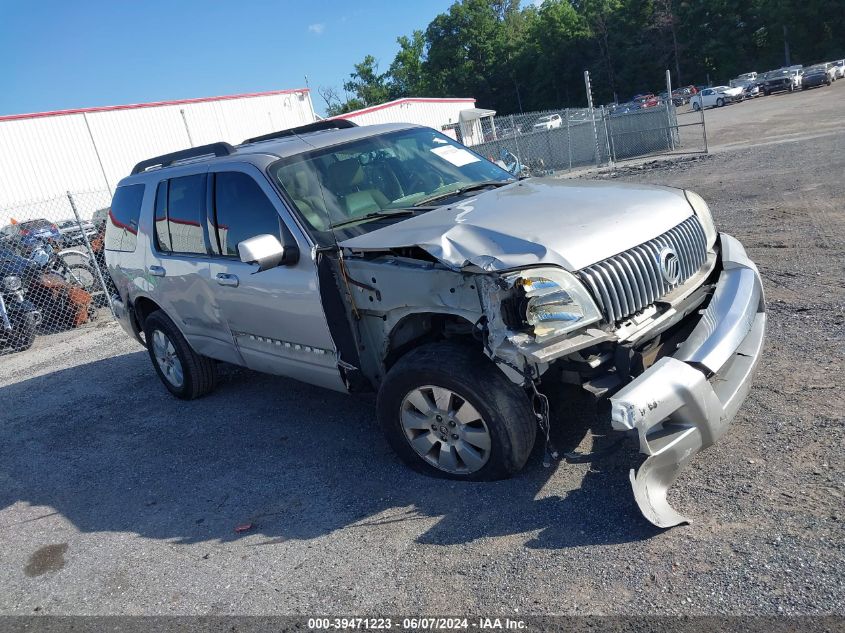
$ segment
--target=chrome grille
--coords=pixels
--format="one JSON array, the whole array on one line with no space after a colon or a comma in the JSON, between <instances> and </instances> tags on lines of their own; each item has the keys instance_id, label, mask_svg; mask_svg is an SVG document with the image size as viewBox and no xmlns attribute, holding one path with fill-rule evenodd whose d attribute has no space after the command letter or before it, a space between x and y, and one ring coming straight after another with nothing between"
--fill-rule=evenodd
<instances>
[{"instance_id":1,"label":"chrome grille","mask_svg":"<svg viewBox=\"0 0 845 633\"><path fill-rule=\"evenodd\" d=\"M696 216L692 216L667 232L625 252L615 255L583 269L579 273L608 323L614 323L640 311L686 281L697 272L706 261L706 236ZM680 277L676 283L668 283L661 270L660 253L666 247L672 248L677 255L680 266Z\"/></svg>"}]
</instances>

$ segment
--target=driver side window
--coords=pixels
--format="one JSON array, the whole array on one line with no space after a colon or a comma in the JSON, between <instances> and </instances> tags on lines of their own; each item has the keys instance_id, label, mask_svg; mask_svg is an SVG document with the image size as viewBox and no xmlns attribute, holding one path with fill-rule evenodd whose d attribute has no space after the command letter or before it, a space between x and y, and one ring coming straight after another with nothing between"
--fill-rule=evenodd
<instances>
[{"instance_id":1,"label":"driver side window","mask_svg":"<svg viewBox=\"0 0 845 633\"><path fill-rule=\"evenodd\" d=\"M247 239L263 234L271 234L280 239L280 218L272 203L255 180L245 172L224 172L214 174L213 210L211 214L212 230L212 247L216 254L228 257L238 257L238 244Z\"/></svg>"}]
</instances>

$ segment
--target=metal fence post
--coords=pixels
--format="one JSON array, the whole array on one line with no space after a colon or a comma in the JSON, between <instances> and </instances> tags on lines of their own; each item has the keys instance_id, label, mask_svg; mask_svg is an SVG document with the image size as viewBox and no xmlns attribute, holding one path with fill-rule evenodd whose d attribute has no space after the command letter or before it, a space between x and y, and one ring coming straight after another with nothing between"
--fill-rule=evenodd
<instances>
[{"instance_id":1,"label":"metal fence post","mask_svg":"<svg viewBox=\"0 0 845 633\"><path fill-rule=\"evenodd\" d=\"M70 191L67 191L67 197L75 218L80 229L90 260L107 300L112 315L116 317L112 299L95 256L88 237L85 231L73 197Z\"/></svg>"},{"instance_id":2,"label":"metal fence post","mask_svg":"<svg viewBox=\"0 0 845 633\"><path fill-rule=\"evenodd\" d=\"M673 106L670 70L667 69L665 73L667 96L666 106L668 130L669 142L669 146L671 151L675 150L672 120L670 109Z\"/></svg>"},{"instance_id":3,"label":"metal fence post","mask_svg":"<svg viewBox=\"0 0 845 633\"><path fill-rule=\"evenodd\" d=\"M566 112L567 128L568 153L569 165L569 172L572 168L572 144L571 133L570 114L570 110L568 107L565 112Z\"/></svg>"},{"instance_id":4,"label":"metal fence post","mask_svg":"<svg viewBox=\"0 0 845 633\"><path fill-rule=\"evenodd\" d=\"M591 90L591 85L589 71L585 69L584 74L588 105L591 115L591 119L595 142L595 162L597 166L600 165L600 160L599 137L595 117L595 112Z\"/></svg>"},{"instance_id":5,"label":"metal fence post","mask_svg":"<svg viewBox=\"0 0 845 633\"><path fill-rule=\"evenodd\" d=\"M704 113L703 100L702 105L699 109L700 114L701 118L701 122L704 144L704 153L707 154L709 153L708 149L707 136L705 122L705 117Z\"/></svg>"},{"instance_id":6,"label":"metal fence post","mask_svg":"<svg viewBox=\"0 0 845 633\"><path fill-rule=\"evenodd\" d=\"M602 104L601 108L601 112L602 120L604 128L605 135L606 149L608 157L608 162L611 168L614 166L614 160L613 153L611 149L611 145L610 134L608 128L608 117L605 110L604 106Z\"/></svg>"},{"instance_id":7,"label":"metal fence post","mask_svg":"<svg viewBox=\"0 0 845 633\"><path fill-rule=\"evenodd\" d=\"M510 124L511 132L513 136L515 144L516 150L517 161L519 165L522 165L520 150L519 140L518 135L516 132L513 113L510 116Z\"/></svg>"}]
</instances>

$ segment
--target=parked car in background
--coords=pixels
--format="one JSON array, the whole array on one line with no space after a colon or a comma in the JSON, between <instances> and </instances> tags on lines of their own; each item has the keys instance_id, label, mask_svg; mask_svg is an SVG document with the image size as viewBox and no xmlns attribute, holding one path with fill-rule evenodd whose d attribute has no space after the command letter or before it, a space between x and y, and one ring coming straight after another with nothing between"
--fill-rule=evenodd
<instances>
[{"instance_id":1,"label":"parked car in background","mask_svg":"<svg viewBox=\"0 0 845 633\"><path fill-rule=\"evenodd\" d=\"M711 88L706 88L698 94L693 96L690 101L694 110L699 110L709 107L720 107L736 101L741 101L744 97L744 92L743 88L732 88L728 86L719 86Z\"/></svg>"},{"instance_id":2,"label":"parked car in background","mask_svg":"<svg viewBox=\"0 0 845 633\"><path fill-rule=\"evenodd\" d=\"M0 238L14 245L20 246L24 249L30 249L40 244L44 241L60 244L62 236L57 224L44 219L35 219L8 225L0 231Z\"/></svg>"},{"instance_id":3,"label":"parked car in background","mask_svg":"<svg viewBox=\"0 0 845 633\"><path fill-rule=\"evenodd\" d=\"M660 101L657 96L651 93L642 94L636 95L632 98L631 102L637 103L643 108L654 107L659 105Z\"/></svg>"},{"instance_id":4,"label":"parked car in background","mask_svg":"<svg viewBox=\"0 0 845 633\"><path fill-rule=\"evenodd\" d=\"M677 107L684 105L688 103L689 99L688 95L684 93L680 90L673 90L672 95L672 103ZM668 100L668 94L665 90L658 95L660 102L664 102Z\"/></svg>"},{"instance_id":5,"label":"parked car in background","mask_svg":"<svg viewBox=\"0 0 845 633\"><path fill-rule=\"evenodd\" d=\"M560 114L554 114L541 117L533 124L532 129L534 131L550 130L560 128L563 122Z\"/></svg>"},{"instance_id":6,"label":"parked car in background","mask_svg":"<svg viewBox=\"0 0 845 633\"><path fill-rule=\"evenodd\" d=\"M763 91L765 95L784 91L793 92L801 87L802 78L797 69L784 68L767 73L763 85Z\"/></svg>"},{"instance_id":7,"label":"parked car in background","mask_svg":"<svg viewBox=\"0 0 845 633\"><path fill-rule=\"evenodd\" d=\"M834 65L837 79L845 78L845 59L831 62Z\"/></svg>"},{"instance_id":8,"label":"parked car in background","mask_svg":"<svg viewBox=\"0 0 845 633\"><path fill-rule=\"evenodd\" d=\"M97 234L97 230L92 222L83 220L81 225L74 219L67 219L56 223L61 235L61 241L64 246L72 246L84 244L83 234L89 238L89 240Z\"/></svg>"},{"instance_id":9,"label":"parked car in background","mask_svg":"<svg viewBox=\"0 0 845 633\"><path fill-rule=\"evenodd\" d=\"M830 72L826 66L822 65L807 67L802 77L802 90L805 90L809 88L825 85L830 86L832 81Z\"/></svg>"},{"instance_id":10,"label":"parked car in background","mask_svg":"<svg viewBox=\"0 0 845 633\"><path fill-rule=\"evenodd\" d=\"M828 62L820 65L824 67L827 73L830 78L831 82L835 81L838 77L837 67L834 62Z\"/></svg>"},{"instance_id":11,"label":"parked car in background","mask_svg":"<svg viewBox=\"0 0 845 633\"><path fill-rule=\"evenodd\" d=\"M738 77L729 81L729 86L732 88L742 88L744 92L744 97L755 97L760 95L760 81L756 72L740 74Z\"/></svg>"},{"instance_id":12,"label":"parked car in background","mask_svg":"<svg viewBox=\"0 0 845 633\"><path fill-rule=\"evenodd\" d=\"M333 119L249 140L237 147L216 143L142 161L117 185L106 232L106 259L120 295L113 303L121 326L147 348L152 366L169 393L189 401L214 389L218 360L343 392L376 392L376 415L389 444L409 466L433 477L477 481L506 478L524 468L538 436L549 452L549 392L565 411L580 401L567 400L564 382L587 389L601 384L610 405L604 414L615 431L637 437L647 457L631 480L636 501L648 520L664 528L686 521L667 504L666 491L692 456L722 437L745 397L762 354L767 319L761 277L739 240L716 230L708 204L692 191L646 185L538 178L520 180L435 130L408 124L356 125Z\"/></svg>"},{"instance_id":13,"label":"parked car in background","mask_svg":"<svg viewBox=\"0 0 845 633\"><path fill-rule=\"evenodd\" d=\"M504 127L497 127L496 132L496 137L499 139L506 139L515 137L521 134L521 133L518 127L502 126Z\"/></svg>"}]
</instances>

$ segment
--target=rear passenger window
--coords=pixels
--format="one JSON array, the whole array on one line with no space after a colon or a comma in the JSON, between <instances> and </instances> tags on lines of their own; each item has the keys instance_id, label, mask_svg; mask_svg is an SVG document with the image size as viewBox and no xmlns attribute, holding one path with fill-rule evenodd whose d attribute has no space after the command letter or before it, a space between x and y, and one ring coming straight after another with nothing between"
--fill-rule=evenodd
<instances>
[{"instance_id":1,"label":"rear passenger window","mask_svg":"<svg viewBox=\"0 0 845 633\"><path fill-rule=\"evenodd\" d=\"M145 185L141 184L118 187L115 192L108 215L108 220L106 224L105 243L105 248L109 250L131 252L136 250L138 225Z\"/></svg>"},{"instance_id":2,"label":"rear passenger window","mask_svg":"<svg viewBox=\"0 0 845 633\"><path fill-rule=\"evenodd\" d=\"M157 243L159 250L166 252L207 255L203 226L205 216L206 174L199 174L176 178L160 183L157 193L155 222Z\"/></svg>"},{"instance_id":3,"label":"rear passenger window","mask_svg":"<svg viewBox=\"0 0 845 633\"><path fill-rule=\"evenodd\" d=\"M238 257L237 244L247 239L262 234L269 234L280 237L280 218L274 206L253 178L243 172L220 172L215 175L214 192L214 215L213 222L216 232L220 255Z\"/></svg>"}]
</instances>

